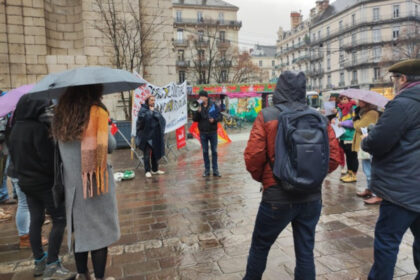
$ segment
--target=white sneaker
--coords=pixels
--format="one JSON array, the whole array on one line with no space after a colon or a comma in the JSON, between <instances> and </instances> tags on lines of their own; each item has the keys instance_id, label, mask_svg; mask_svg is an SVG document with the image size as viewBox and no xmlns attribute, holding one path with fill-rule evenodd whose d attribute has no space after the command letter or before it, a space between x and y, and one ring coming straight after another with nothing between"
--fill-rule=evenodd
<instances>
[{"instance_id":1,"label":"white sneaker","mask_svg":"<svg viewBox=\"0 0 420 280\"><path fill-rule=\"evenodd\" d=\"M147 177L145 178L151 178L152 176L153 175L149 172L146 172L145 176Z\"/></svg>"},{"instance_id":2,"label":"white sneaker","mask_svg":"<svg viewBox=\"0 0 420 280\"><path fill-rule=\"evenodd\" d=\"M161 175L165 174L165 172L161 170L159 170L155 172L152 171L151 173L154 175Z\"/></svg>"}]
</instances>

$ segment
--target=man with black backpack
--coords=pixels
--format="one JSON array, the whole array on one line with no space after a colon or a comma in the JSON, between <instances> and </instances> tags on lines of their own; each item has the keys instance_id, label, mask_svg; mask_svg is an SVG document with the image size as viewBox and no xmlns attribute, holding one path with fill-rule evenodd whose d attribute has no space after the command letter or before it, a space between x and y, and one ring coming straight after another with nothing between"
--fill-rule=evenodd
<instances>
[{"instance_id":1,"label":"man with black backpack","mask_svg":"<svg viewBox=\"0 0 420 280\"><path fill-rule=\"evenodd\" d=\"M253 178L263 184L263 192L262 199L257 216L244 280L252 280L261 279L266 266L267 258L270 248L284 228L290 223L292 224L296 256L295 279L301 279L308 280L315 279L315 269L313 253L315 234L315 228L321 214L321 189L322 183L327 173L337 168L339 160L339 145L334 133L327 120L319 113L306 105L306 79L304 73L287 71L280 75L273 96L274 106L263 109L255 120L244 155L247 169L251 174Z\"/></svg>"}]
</instances>

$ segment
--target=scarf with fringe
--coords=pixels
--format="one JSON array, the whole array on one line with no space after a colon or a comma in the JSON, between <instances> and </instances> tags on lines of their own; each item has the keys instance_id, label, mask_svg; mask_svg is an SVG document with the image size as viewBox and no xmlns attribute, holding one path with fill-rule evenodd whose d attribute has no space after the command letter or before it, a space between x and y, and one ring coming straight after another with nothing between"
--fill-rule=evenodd
<instances>
[{"instance_id":1,"label":"scarf with fringe","mask_svg":"<svg viewBox=\"0 0 420 280\"><path fill-rule=\"evenodd\" d=\"M81 166L84 198L91 197L95 195L100 195L108 192L108 176L107 163L108 141L108 112L99 106L93 105L90 110L90 115L88 124L84 132L81 144Z\"/></svg>"}]
</instances>

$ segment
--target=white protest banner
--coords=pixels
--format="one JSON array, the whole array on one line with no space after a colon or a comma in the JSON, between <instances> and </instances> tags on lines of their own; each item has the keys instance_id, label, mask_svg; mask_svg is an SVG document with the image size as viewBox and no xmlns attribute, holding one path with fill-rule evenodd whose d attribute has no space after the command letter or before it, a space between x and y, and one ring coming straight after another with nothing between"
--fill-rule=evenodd
<instances>
[{"instance_id":1,"label":"white protest banner","mask_svg":"<svg viewBox=\"0 0 420 280\"><path fill-rule=\"evenodd\" d=\"M151 95L155 96L155 110L159 111L166 121L166 126L165 133L171 132L184 125L187 123L187 90L186 81L182 84L178 85L171 83L164 87L158 87L148 83L136 89L133 96L132 117L132 130L131 132L132 136L136 136L136 125L137 117L142 105L145 101L146 96Z\"/></svg>"}]
</instances>

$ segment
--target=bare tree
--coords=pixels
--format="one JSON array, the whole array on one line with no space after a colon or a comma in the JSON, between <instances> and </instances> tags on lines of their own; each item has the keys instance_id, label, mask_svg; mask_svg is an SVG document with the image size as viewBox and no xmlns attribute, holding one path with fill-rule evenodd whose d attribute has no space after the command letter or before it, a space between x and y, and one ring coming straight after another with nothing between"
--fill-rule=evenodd
<instances>
[{"instance_id":1,"label":"bare tree","mask_svg":"<svg viewBox=\"0 0 420 280\"><path fill-rule=\"evenodd\" d=\"M190 48L192 60L192 68L194 77L199 84L209 84L213 78L217 82L227 81L229 76L230 68L232 68L232 51L231 42L223 37L221 37L222 32L220 32L220 24L216 21L207 18L202 28L197 31L188 30L192 34L187 38L193 48Z\"/></svg>"},{"instance_id":2,"label":"bare tree","mask_svg":"<svg viewBox=\"0 0 420 280\"><path fill-rule=\"evenodd\" d=\"M145 65L150 65L152 59L156 57L152 54L158 49L159 42L151 39L154 34L159 31L163 24L162 18L157 15L148 15L151 21L147 23L141 16L140 7L129 0L95 0L100 12L103 22L98 22L95 26L111 44L113 48L113 63L115 67L133 72L134 70L140 73L144 71ZM124 112L126 119L131 119L131 107L129 93L127 97L124 92L120 92L120 96Z\"/></svg>"},{"instance_id":3,"label":"bare tree","mask_svg":"<svg viewBox=\"0 0 420 280\"><path fill-rule=\"evenodd\" d=\"M258 80L261 74L261 69L252 62L250 53L245 51L244 52L237 54L234 65L232 71L232 78L231 83L246 83L253 82Z\"/></svg>"},{"instance_id":4,"label":"bare tree","mask_svg":"<svg viewBox=\"0 0 420 280\"><path fill-rule=\"evenodd\" d=\"M414 24L413 25L407 26L401 30L397 40L395 40L393 44L393 52L396 59L401 60L407 59L420 58L420 37L418 25Z\"/></svg>"}]
</instances>

